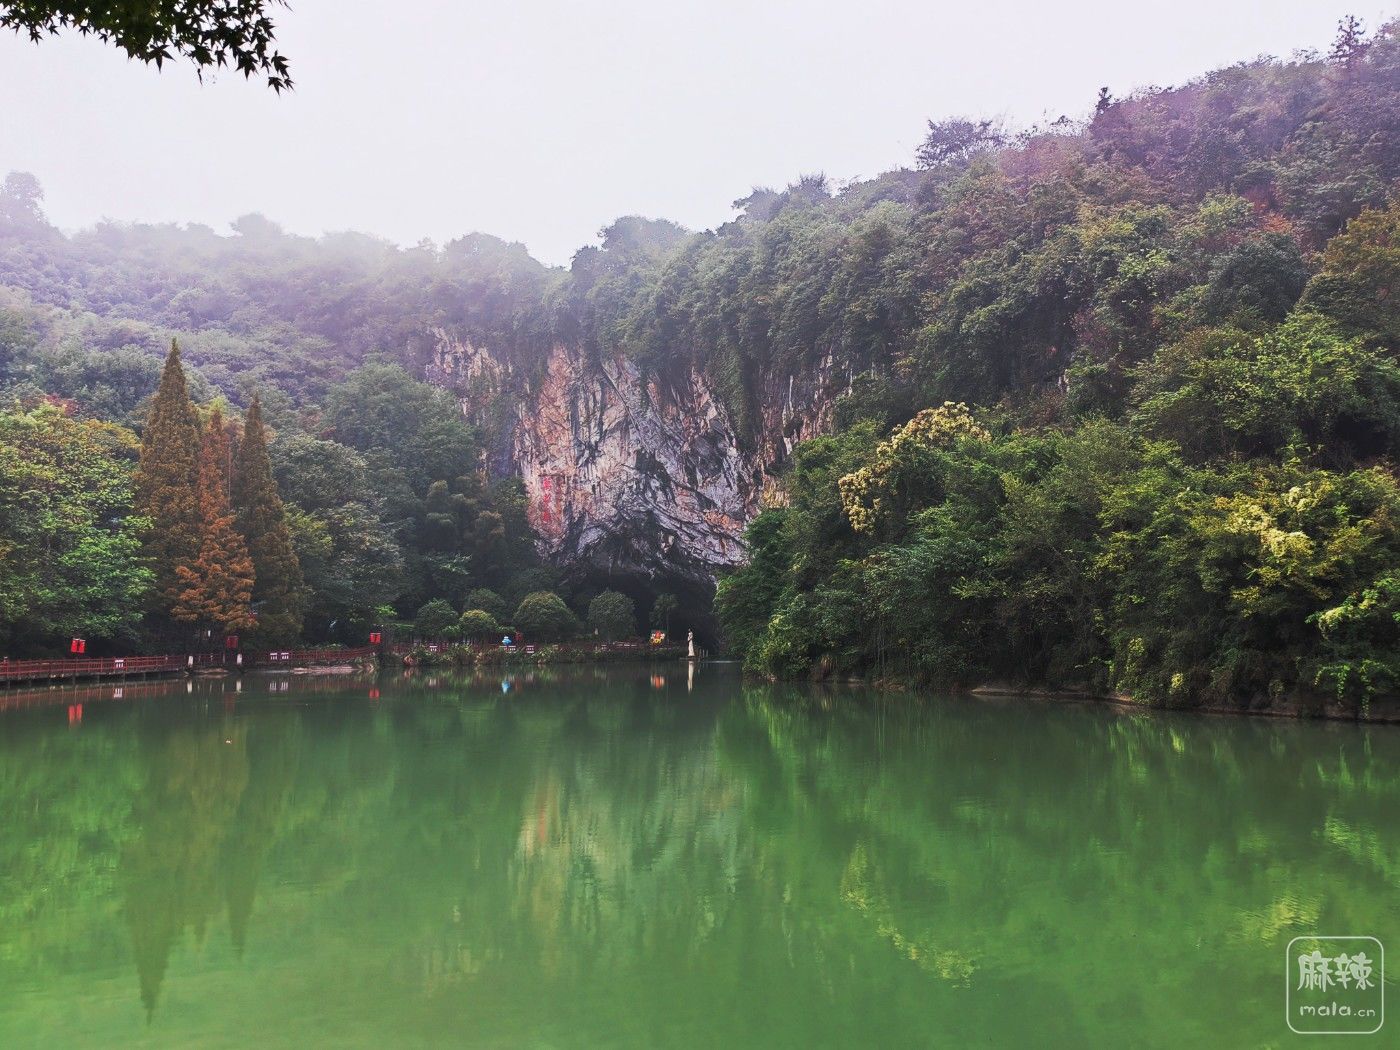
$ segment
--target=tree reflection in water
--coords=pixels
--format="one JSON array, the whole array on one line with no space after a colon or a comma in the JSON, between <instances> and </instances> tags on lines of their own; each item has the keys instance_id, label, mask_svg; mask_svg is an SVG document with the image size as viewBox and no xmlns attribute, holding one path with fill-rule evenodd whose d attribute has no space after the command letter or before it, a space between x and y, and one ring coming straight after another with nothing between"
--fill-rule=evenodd
<instances>
[{"instance_id":1,"label":"tree reflection in water","mask_svg":"<svg viewBox=\"0 0 1400 1050\"><path fill-rule=\"evenodd\" d=\"M92 709L75 732L34 710L10 717L0 750L7 823L0 832L0 860L14 862L0 975L17 987L65 990L75 1035L123 1032L115 1004L83 988L106 974L114 918L134 956L144 1013L173 1040L257 1026L265 1039L304 1031L413 1043L461 1030L477 1042L774 1043L923 1042L934 1029L950 1041L1131 1042L1145 1030L1209 1043L1223 1016L1266 1039L1277 1013L1277 958L1290 937L1319 927L1378 932L1396 925L1400 856L1389 816L1400 801L1400 735L1386 728L1183 717L1039 703L997 703L746 685L714 668L690 675L584 669L518 675L503 696L499 678L380 681L376 700L357 684L234 706L177 701ZM37 991L0 1007L0 1036L35 1033L42 1018ZM20 887L43 882L74 891L62 910ZM156 1009L175 980L190 985L189 1009ZM210 933L222 915L229 937Z\"/></svg>"}]
</instances>

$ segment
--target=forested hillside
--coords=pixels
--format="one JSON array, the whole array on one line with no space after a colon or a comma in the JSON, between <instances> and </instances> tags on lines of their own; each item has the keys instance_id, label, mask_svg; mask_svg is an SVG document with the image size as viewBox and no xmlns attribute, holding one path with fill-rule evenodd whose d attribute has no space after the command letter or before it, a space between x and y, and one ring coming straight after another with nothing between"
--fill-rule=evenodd
<instances>
[{"instance_id":1,"label":"forested hillside","mask_svg":"<svg viewBox=\"0 0 1400 1050\"><path fill-rule=\"evenodd\" d=\"M222 398L236 415L258 390L273 434L269 449L318 611L307 623L366 622L384 604L407 616L435 598L463 610L469 590L562 588L578 610L600 587L598 562L552 579L536 564L529 527L542 525L540 490L513 480L513 420L537 410L541 377L561 346L590 385L635 381L648 405L701 387L718 402L713 428L687 439L660 488L684 487L720 435L742 457L734 503L753 513L747 565L721 580L717 607L727 642L753 668L770 674L875 673L961 683L997 678L1119 691L1172 704L1338 695L1353 704L1395 688L1400 665L1400 495L1394 468L1400 425L1400 203L1400 32L1393 23L1368 36L1348 22L1329 55L1247 61L1175 88L1101 95L1089 115L1019 132L971 118L934 121L912 167L836 189L819 175L737 200L734 221L698 234L657 219L621 218L561 271L537 265L522 248L482 236L404 250L357 234L299 239L252 215L223 237L206 228L105 225L68 236L48 225L34 180L12 174L0 199L0 384L17 414L56 399L71 418L141 428L169 338L180 338L197 402ZM443 340L487 350L504 377L483 403L470 375L432 370ZM641 601L670 586L664 559L643 571L613 550L607 555ZM713 488L691 480L693 514L715 516ZM21 624L30 596L0 597L0 620ZM581 449L575 483L586 486L597 450ZM24 548L6 518L0 559ZM450 388L470 411L417 381L425 375ZM114 462L130 456L130 437L110 437ZM676 537L660 527L645 541L667 550ZM51 631L78 627L54 613ZM588 508L568 528L587 532Z\"/></svg>"},{"instance_id":2,"label":"forested hillside","mask_svg":"<svg viewBox=\"0 0 1400 1050\"><path fill-rule=\"evenodd\" d=\"M840 406L841 432L801 445L787 478L788 505L767 510L751 528L752 562L720 585L719 612L748 665L775 674L865 671L968 684L993 679L1116 691L1164 704L1366 701L1395 689L1400 663L1400 497L1394 459L1400 432L1400 205L1400 45L1392 25L1365 43L1347 26L1328 59L1241 64L1180 88L1115 100L1105 92L1085 129L1035 135L1004 146L990 125L936 125L922 154L928 168L909 199L864 211L881 263L863 271L875 291L842 331L856 351L886 362ZM890 307L913 301L906 329L890 324Z\"/></svg>"}]
</instances>

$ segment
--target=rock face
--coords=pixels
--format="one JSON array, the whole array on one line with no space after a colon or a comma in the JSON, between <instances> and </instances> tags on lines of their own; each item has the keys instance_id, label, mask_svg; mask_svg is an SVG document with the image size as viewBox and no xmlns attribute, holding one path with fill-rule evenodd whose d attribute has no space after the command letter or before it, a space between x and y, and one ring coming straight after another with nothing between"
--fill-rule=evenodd
<instances>
[{"instance_id":1,"label":"rock face","mask_svg":"<svg viewBox=\"0 0 1400 1050\"><path fill-rule=\"evenodd\" d=\"M764 504L776 498L773 475L797 442L829 430L834 397L849 387L851 376L834 372L830 359L807 376L773 380L757 400L763 406L758 438L745 451L733 420L704 376L692 370L682 381L662 385L620 354L599 359L559 344L526 376L490 351L439 332L427 377L457 393L465 412L495 438L486 458L493 475L519 475L529 498L529 513L545 558L568 569L673 586L712 587L716 572L743 560L742 530Z\"/></svg>"}]
</instances>

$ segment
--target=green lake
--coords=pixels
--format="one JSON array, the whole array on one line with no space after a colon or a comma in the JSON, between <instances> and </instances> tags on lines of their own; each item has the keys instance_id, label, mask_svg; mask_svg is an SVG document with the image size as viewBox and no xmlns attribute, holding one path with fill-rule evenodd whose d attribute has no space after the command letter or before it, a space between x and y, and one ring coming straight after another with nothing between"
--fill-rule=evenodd
<instances>
[{"instance_id":1,"label":"green lake","mask_svg":"<svg viewBox=\"0 0 1400 1050\"><path fill-rule=\"evenodd\" d=\"M531 1047L1277 1046L1298 1040L1284 1025L1285 945L1298 934L1356 934L1400 946L1400 727L1149 713L1110 707L751 684L726 665L560 669L491 677L274 678L137 684L0 696L0 872L0 1046L466 1046ZM1366 1045L1387 1043L1394 1020Z\"/></svg>"}]
</instances>

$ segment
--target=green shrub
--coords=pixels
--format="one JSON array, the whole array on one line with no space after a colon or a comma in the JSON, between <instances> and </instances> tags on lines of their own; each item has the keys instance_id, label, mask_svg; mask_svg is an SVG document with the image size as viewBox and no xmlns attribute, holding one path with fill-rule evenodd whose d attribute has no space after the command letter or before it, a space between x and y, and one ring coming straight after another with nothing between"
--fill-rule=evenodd
<instances>
[{"instance_id":1,"label":"green shrub","mask_svg":"<svg viewBox=\"0 0 1400 1050\"><path fill-rule=\"evenodd\" d=\"M558 595L549 591L538 591L525 595L515 612L514 620L517 628L528 642L555 642L567 640L577 634L578 624L574 615Z\"/></svg>"}]
</instances>

